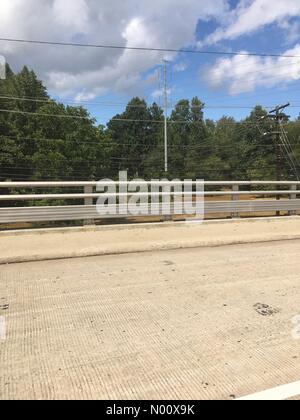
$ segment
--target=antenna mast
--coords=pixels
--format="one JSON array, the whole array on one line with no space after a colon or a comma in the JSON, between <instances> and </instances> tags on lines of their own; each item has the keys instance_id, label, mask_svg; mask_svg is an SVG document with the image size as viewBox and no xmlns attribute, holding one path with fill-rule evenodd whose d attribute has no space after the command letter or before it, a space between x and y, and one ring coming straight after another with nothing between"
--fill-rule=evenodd
<instances>
[{"instance_id":1,"label":"antenna mast","mask_svg":"<svg viewBox=\"0 0 300 420\"><path fill-rule=\"evenodd\" d=\"M168 62L169 61L165 60L163 61L164 65L164 142L165 162L165 171L167 174L168 170L168 127L167 123L168 113L168 93L167 74L167 70Z\"/></svg>"}]
</instances>

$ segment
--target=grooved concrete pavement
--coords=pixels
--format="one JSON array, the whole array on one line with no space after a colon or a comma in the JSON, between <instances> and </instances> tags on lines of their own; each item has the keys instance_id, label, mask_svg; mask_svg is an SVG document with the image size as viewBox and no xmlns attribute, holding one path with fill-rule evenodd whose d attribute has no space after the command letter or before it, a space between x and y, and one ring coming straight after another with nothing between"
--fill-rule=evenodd
<instances>
[{"instance_id":1,"label":"grooved concrete pavement","mask_svg":"<svg viewBox=\"0 0 300 420\"><path fill-rule=\"evenodd\" d=\"M6 341L0 341L0 399L229 399L243 396L300 380L300 342L292 338L292 318L300 313L300 292L299 283L300 261L300 241L279 242L130 254L5 265L0 266L0 316L6 317L7 329ZM263 316L257 312L257 303L268 305L269 316Z\"/></svg>"}]
</instances>

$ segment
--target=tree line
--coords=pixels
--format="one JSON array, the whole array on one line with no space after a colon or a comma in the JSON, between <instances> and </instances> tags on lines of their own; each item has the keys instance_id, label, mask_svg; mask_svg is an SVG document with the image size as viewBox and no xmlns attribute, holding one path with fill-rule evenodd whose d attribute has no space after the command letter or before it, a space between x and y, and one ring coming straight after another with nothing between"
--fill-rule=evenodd
<instances>
[{"instance_id":1,"label":"tree line","mask_svg":"<svg viewBox=\"0 0 300 420\"><path fill-rule=\"evenodd\" d=\"M231 180L276 179L276 150L273 135L269 134L274 129L270 120L266 118L268 112L258 105L251 112L248 117L240 121L226 115L217 121L204 118L205 106L196 96L191 100L183 99L176 104L168 119L169 157L169 174L164 173L164 114L162 109L156 102L149 106L144 100L137 97L132 99L127 105L124 112L113 117L106 126L98 125L83 106L68 106L51 99L46 88L34 72L26 67L16 75L7 64L7 80L0 80L0 181L11 180L96 180L104 178L116 179L120 170L127 170L130 178L138 177L143 179L162 178L186 178L212 180ZM300 161L300 119L293 121L287 121L285 127L291 142L296 158ZM282 176L286 179L295 179L295 175L285 161Z\"/></svg>"}]
</instances>

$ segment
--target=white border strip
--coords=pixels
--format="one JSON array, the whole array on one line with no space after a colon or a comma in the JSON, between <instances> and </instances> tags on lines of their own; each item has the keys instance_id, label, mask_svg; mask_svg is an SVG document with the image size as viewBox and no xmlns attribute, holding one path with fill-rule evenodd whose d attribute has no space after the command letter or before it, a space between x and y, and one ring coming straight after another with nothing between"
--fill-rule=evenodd
<instances>
[{"instance_id":1,"label":"white border strip","mask_svg":"<svg viewBox=\"0 0 300 420\"><path fill-rule=\"evenodd\" d=\"M276 387L272 389L257 393L244 397L236 399L238 400L249 400L253 401L258 400L285 400L299 395L300 397L300 381L299 381L289 384L288 384L281 386Z\"/></svg>"}]
</instances>

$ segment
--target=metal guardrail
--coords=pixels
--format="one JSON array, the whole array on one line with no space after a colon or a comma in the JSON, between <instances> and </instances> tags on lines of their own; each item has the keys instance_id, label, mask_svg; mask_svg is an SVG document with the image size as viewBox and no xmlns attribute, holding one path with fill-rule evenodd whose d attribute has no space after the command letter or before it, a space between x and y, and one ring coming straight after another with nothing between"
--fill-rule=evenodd
<instances>
[{"instance_id":1,"label":"metal guardrail","mask_svg":"<svg viewBox=\"0 0 300 420\"><path fill-rule=\"evenodd\" d=\"M107 182L86 181L88 182L4 182L0 183L0 224L24 222L66 221L73 220L84 220L86 224L93 223L95 219L114 218L124 217L118 212L108 216L98 214L95 201L102 193L94 191L96 186L107 186ZM299 182L291 181L207 181L203 184L206 190L202 193L193 193L194 200L199 195L206 197L228 197L228 200L220 201L210 201L206 199L204 208L206 216L212 214L229 214L235 219L242 214L282 212L288 212L291 216L300 211L300 201L297 197L300 193ZM57 193L1 194L1 190L15 190L58 189L70 188L82 189L81 193ZM5 207L5 202L31 202L40 200L61 200L69 202L65 205L41 206ZM255 186L259 187L284 186L284 190L269 190L253 190L241 191L240 187L251 187ZM169 220L173 216L182 214L177 213L174 204L172 204L168 215L160 213L160 205L158 204L157 212ZM105 194L106 196L119 198L132 196L136 193ZM147 183L148 187L152 185L162 187L167 186L169 182L157 181ZM155 193L149 192L149 196L163 197L168 194L163 192ZM69 201L83 200L83 205L70 205ZM172 191L171 195L176 199L185 194ZM221 190L207 191L206 187L215 187L221 188ZM115 184L120 187L128 185L128 182L120 182ZM254 197L256 199L240 199L248 196ZM181 184L176 182L171 185ZM269 199L261 199L266 196ZM131 185L138 184L130 182ZM227 190L222 190L225 186Z\"/></svg>"}]
</instances>

